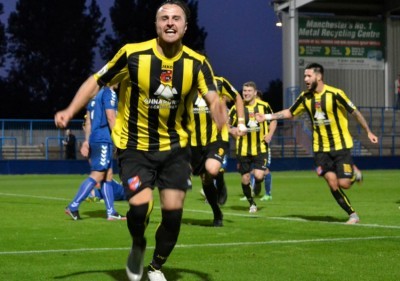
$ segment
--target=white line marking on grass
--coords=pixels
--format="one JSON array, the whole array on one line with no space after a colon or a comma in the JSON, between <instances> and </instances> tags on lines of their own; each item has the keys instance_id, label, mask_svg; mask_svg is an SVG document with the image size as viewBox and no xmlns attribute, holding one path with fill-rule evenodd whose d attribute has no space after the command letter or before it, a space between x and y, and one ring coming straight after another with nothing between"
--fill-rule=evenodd
<instances>
[{"instance_id":1,"label":"white line marking on grass","mask_svg":"<svg viewBox=\"0 0 400 281\"><path fill-rule=\"evenodd\" d=\"M58 253L79 252L89 252L108 251L121 250L128 251L131 249L129 248L81 248L79 249L69 249L49 250L41 250L21 251L16 251L0 252L0 255L10 255L29 254L37 254ZM152 247L147 247L150 248Z\"/></svg>"},{"instance_id":2,"label":"white line marking on grass","mask_svg":"<svg viewBox=\"0 0 400 281\"><path fill-rule=\"evenodd\" d=\"M276 220L286 220L290 221L309 222L315 222L329 224L347 225L343 222L334 222L315 220L310 220L299 218L278 217L277 217L266 217L267 219ZM379 228L396 229L400 229L400 226L385 225L371 224L366 224L358 223L350 226L363 227Z\"/></svg>"},{"instance_id":3,"label":"white line marking on grass","mask_svg":"<svg viewBox=\"0 0 400 281\"><path fill-rule=\"evenodd\" d=\"M345 225L351 227L349 226L366 227L375 228L396 229L400 229L400 226L396 225L388 225L368 224L364 224L360 223L352 225L346 225L345 222L333 222L329 221L313 220L309 220L301 218L287 217L271 217L263 216L255 214L241 213L243 214L237 213L223 212L225 217L228 216L244 217L253 218L259 218L271 220L282 220L286 221L305 222L323 223L328 224ZM210 211L187 209L185 207L184 212L205 213L207 213L212 215L212 212Z\"/></svg>"},{"instance_id":4,"label":"white line marking on grass","mask_svg":"<svg viewBox=\"0 0 400 281\"><path fill-rule=\"evenodd\" d=\"M221 246L250 246L257 245L280 244L290 244L313 243L324 243L339 242L358 241L373 240L396 239L400 239L400 236L373 236L371 237L356 237L334 238L315 239L293 240L274 240L270 241L250 242L243 242L221 243L200 244L178 245L174 246L177 248L186 248L201 247L208 246L206 247Z\"/></svg>"},{"instance_id":5,"label":"white line marking on grass","mask_svg":"<svg viewBox=\"0 0 400 281\"><path fill-rule=\"evenodd\" d=\"M260 218L272 220L280 220L302 222L311 222L331 224L344 225L344 222L332 222L316 220L309 220L301 218L285 217L268 217L255 214L239 213L223 212L226 217L227 215L237 217ZM62 198L41 196L37 196L26 194L0 193L0 195L8 196L21 197L26 197L31 198L52 200L63 201L69 201L69 199ZM371 224L364 224L360 223L351 226L364 227L375 228L396 229L400 229L400 226ZM202 210L186 209L185 207L184 212L190 212L197 213L212 214L211 211ZM126 205L126 202L116 201L114 205ZM154 207L154 209L159 209L159 207ZM101 203L100 201L95 203Z\"/></svg>"},{"instance_id":6,"label":"white line marking on grass","mask_svg":"<svg viewBox=\"0 0 400 281\"><path fill-rule=\"evenodd\" d=\"M24 197L40 199L54 200L61 201L68 201L68 200L64 198L50 197L43 196L39 196L24 194L16 194L4 193L0 193L0 195L8 196L19 197Z\"/></svg>"},{"instance_id":7,"label":"white line marking on grass","mask_svg":"<svg viewBox=\"0 0 400 281\"><path fill-rule=\"evenodd\" d=\"M288 244L317 243L345 242L362 241L380 240L391 239L400 239L400 236L372 236L370 237L354 237L334 238L314 239L292 240L274 240L270 241L248 242L217 243L199 244L179 244L174 247L177 248L187 248L210 247L216 247L239 246L252 246L265 245ZM48 250L17 251L10 251L0 252L0 255L10 255L33 254L63 253L86 252L113 251L129 251L131 248L125 247L123 248L90 248L70 249ZM146 248L149 249L154 249L154 245Z\"/></svg>"}]
</instances>

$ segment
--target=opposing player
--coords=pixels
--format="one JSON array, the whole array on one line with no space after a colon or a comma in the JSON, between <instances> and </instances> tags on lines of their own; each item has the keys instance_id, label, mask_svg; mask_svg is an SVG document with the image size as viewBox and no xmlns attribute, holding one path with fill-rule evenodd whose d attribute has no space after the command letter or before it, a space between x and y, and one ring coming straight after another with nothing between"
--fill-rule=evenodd
<instances>
[{"instance_id":1,"label":"opposing player","mask_svg":"<svg viewBox=\"0 0 400 281\"><path fill-rule=\"evenodd\" d=\"M113 173L112 169L113 165L113 146L111 138L111 131L115 124L116 112L118 99L113 87L103 87L87 105L87 113L84 127L85 135L85 140L82 145L81 149L81 153L84 157L88 157L91 168L91 172L89 176L81 185L77 193L71 203L66 207L65 212L75 220L81 219L78 209L81 203L85 200L96 185L100 185L106 209L108 220L125 220L125 217L120 215L114 208L114 196L112 184Z\"/></svg>"}]
</instances>

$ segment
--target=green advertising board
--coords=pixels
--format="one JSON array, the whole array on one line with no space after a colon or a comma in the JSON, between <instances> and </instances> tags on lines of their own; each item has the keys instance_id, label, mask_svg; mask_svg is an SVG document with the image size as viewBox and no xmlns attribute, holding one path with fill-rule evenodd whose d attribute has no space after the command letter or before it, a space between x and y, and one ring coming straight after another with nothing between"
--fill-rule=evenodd
<instances>
[{"instance_id":1,"label":"green advertising board","mask_svg":"<svg viewBox=\"0 0 400 281\"><path fill-rule=\"evenodd\" d=\"M300 66L305 65L310 62L316 62L323 63L325 67L330 68L365 69L384 69L384 63L385 31L385 26L383 20L371 19L351 19L327 17L307 17L301 16L299 19L298 32L299 52Z\"/></svg>"}]
</instances>

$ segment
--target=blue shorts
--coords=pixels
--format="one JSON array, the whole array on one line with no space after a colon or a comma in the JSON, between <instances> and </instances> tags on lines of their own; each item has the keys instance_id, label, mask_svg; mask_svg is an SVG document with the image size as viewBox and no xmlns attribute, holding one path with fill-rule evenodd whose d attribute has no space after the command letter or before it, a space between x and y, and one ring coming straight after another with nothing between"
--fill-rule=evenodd
<instances>
[{"instance_id":1,"label":"blue shorts","mask_svg":"<svg viewBox=\"0 0 400 281\"><path fill-rule=\"evenodd\" d=\"M91 171L105 171L112 167L113 145L109 143L90 143L90 159Z\"/></svg>"}]
</instances>

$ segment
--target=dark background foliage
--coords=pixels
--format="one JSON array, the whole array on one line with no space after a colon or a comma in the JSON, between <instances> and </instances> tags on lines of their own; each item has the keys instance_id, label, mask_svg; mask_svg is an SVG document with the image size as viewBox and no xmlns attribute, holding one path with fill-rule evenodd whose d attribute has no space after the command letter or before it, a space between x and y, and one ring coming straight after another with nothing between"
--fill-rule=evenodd
<instances>
[{"instance_id":1,"label":"dark background foliage","mask_svg":"<svg viewBox=\"0 0 400 281\"><path fill-rule=\"evenodd\" d=\"M6 22L0 22L0 69L5 75L0 78L0 90L2 97L0 105L0 118L33 119L46 119L53 118L55 112L66 107L70 102L83 81L96 70L94 64L97 52L105 63L126 43L138 42L150 39L156 36L154 23L156 10L164 0L115 0L108 15L103 15L96 0L55 1L51 0L18 0L14 11L10 13ZM207 34L204 28L198 25L198 1L186 0L191 12L188 29L183 42L192 49L205 52L205 42ZM270 81L270 87L264 93L264 99L270 102L275 111L282 107L282 82L278 80ZM106 17L110 17L112 32L106 33L105 22ZM0 14L3 14L3 5L0 0Z\"/></svg>"}]
</instances>

